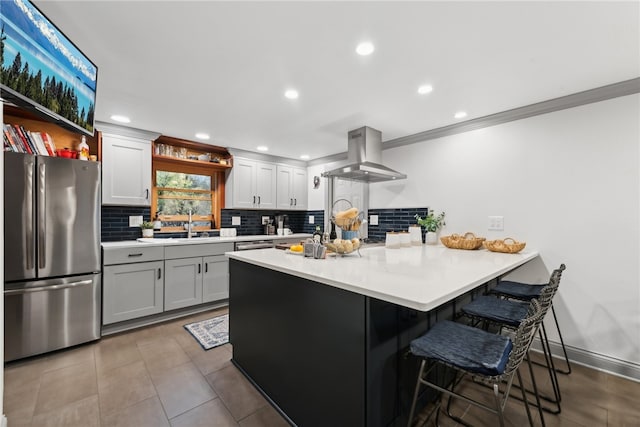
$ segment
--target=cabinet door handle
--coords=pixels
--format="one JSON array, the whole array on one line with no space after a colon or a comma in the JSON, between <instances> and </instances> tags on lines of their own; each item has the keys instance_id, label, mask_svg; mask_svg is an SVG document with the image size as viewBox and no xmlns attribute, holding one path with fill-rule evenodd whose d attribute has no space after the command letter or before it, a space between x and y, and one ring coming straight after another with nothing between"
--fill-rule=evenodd
<instances>
[{"instance_id":1,"label":"cabinet door handle","mask_svg":"<svg viewBox=\"0 0 640 427\"><path fill-rule=\"evenodd\" d=\"M201 274L201 264L198 264L198 274Z\"/></svg>"},{"instance_id":2,"label":"cabinet door handle","mask_svg":"<svg viewBox=\"0 0 640 427\"><path fill-rule=\"evenodd\" d=\"M146 193L145 199L148 200L149 198L149 189L145 189L145 195Z\"/></svg>"},{"instance_id":3,"label":"cabinet door handle","mask_svg":"<svg viewBox=\"0 0 640 427\"><path fill-rule=\"evenodd\" d=\"M297 198L294 198L294 206L297 206Z\"/></svg>"},{"instance_id":4,"label":"cabinet door handle","mask_svg":"<svg viewBox=\"0 0 640 427\"><path fill-rule=\"evenodd\" d=\"M254 194L253 199L253 204L256 204L256 197Z\"/></svg>"},{"instance_id":5,"label":"cabinet door handle","mask_svg":"<svg viewBox=\"0 0 640 427\"><path fill-rule=\"evenodd\" d=\"M132 253L128 254L128 257L139 257L143 255L143 253Z\"/></svg>"},{"instance_id":6,"label":"cabinet door handle","mask_svg":"<svg viewBox=\"0 0 640 427\"><path fill-rule=\"evenodd\" d=\"M205 263L205 273L209 272L208 271L208 263Z\"/></svg>"},{"instance_id":7,"label":"cabinet door handle","mask_svg":"<svg viewBox=\"0 0 640 427\"><path fill-rule=\"evenodd\" d=\"M290 199L290 206L294 205L293 204L293 199Z\"/></svg>"},{"instance_id":8,"label":"cabinet door handle","mask_svg":"<svg viewBox=\"0 0 640 427\"><path fill-rule=\"evenodd\" d=\"M258 196L258 206L261 202L261 198L262 197Z\"/></svg>"},{"instance_id":9,"label":"cabinet door handle","mask_svg":"<svg viewBox=\"0 0 640 427\"><path fill-rule=\"evenodd\" d=\"M158 268L158 277L157 277L159 281L162 277L162 269L160 268Z\"/></svg>"}]
</instances>

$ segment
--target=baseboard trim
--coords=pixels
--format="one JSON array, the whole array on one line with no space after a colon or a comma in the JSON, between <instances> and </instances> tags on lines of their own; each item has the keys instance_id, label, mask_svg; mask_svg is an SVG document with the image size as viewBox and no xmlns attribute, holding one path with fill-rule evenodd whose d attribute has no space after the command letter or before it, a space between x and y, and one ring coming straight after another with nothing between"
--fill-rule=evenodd
<instances>
[{"instance_id":1,"label":"baseboard trim","mask_svg":"<svg viewBox=\"0 0 640 427\"><path fill-rule=\"evenodd\" d=\"M577 348L571 346L565 345L570 362L575 363L629 379L640 382L640 364L630 362ZM564 360L564 356L561 344L556 342L550 341L551 353L556 359ZM532 348L537 351L542 351L539 339L537 338L532 344ZM560 360L560 367L564 366Z\"/></svg>"},{"instance_id":2,"label":"baseboard trim","mask_svg":"<svg viewBox=\"0 0 640 427\"><path fill-rule=\"evenodd\" d=\"M0 427L7 427L8 421L7 423L7 418L3 415L1 415L0 422Z\"/></svg>"},{"instance_id":3,"label":"baseboard trim","mask_svg":"<svg viewBox=\"0 0 640 427\"><path fill-rule=\"evenodd\" d=\"M226 299L221 301L173 310L155 315L145 317L102 326L101 335L102 337L135 329L156 324L207 311L223 307L228 306L228 299Z\"/></svg>"}]
</instances>

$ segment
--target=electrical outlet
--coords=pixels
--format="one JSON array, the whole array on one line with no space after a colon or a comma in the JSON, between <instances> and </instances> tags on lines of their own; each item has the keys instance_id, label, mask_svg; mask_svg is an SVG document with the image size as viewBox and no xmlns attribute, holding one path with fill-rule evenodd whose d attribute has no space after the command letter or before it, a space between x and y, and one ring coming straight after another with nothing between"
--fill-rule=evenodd
<instances>
[{"instance_id":1,"label":"electrical outlet","mask_svg":"<svg viewBox=\"0 0 640 427\"><path fill-rule=\"evenodd\" d=\"M239 216L232 216L232 225L236 225L239 226L241 225L241 217Z\"/></svg>"},{"instance_id":2,"label":"electrical outlet","mask_svg":"<svg viewBox=\"0 0 640 427\"><path fill-rule=\"evenodd\" d=\"M262 215L261 220L262 225L267 225L269 221L270 217L268 216L263 216Z\"/></svg>"},{"instance_id":3,"label":"electrical outlet","mask_svg":"<svg viewBox=\"0 0 640 427\"><path fill-rule=\"evenodd\" d=\"M504 217L502 216L489 216L488 219L489 219L489 223L488 230L493 231L503 231L504 229Z\"/></svg>"},{"instance_id":4,"label":"electrical outlet","mask_svg":"<svg viewBox=\"0 0 640 427\"><path fill-rule=\"evenodd\" d=\"M142 224L143 220L143 216L129 216L129 227L138 227Z\"/></svg>"},{"instance_id":5,"label":"electrical outlet","mask_svg":"<svg viewBox=\"0 0 640 427\"><path fill-rule=\"evenodd\" d=\"M315 219L314 215L309 215L309 224L313 224L315 223Z\"/></svg>"},{"instance_id":6,"label":"electrical outlet","mask_svg":"<svg viewBox=\"0 0 640 427\"><path fill-rule=\"evenodd\" d=\"M369 218L369 224L377 226L378 224L378 215L370 215Z\"/></svg>"}]
</instances>

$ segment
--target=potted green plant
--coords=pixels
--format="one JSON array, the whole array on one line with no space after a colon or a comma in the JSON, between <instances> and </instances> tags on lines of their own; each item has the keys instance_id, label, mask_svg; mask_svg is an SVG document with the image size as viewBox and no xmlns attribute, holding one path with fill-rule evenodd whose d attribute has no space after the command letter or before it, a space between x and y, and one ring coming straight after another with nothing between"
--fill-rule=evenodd
<instances>
[{"instance_id":1,"label":"potted green plant","mask_svg":"<svg viewBox=\"0 0 640 427\"><path fill-rule=\"evenodd\" d=\"M153 237L153 229L154 225L153 222L151 222L143 221L140 226L142 231L142 236L145 237Z\"/></svg>"},{"instance_id":2,"label":"potted green plant","mask_svg":"<svg viewBox=\"0 0 640 427\"><path fill-rule=\"evenodd\" d=\"M429 210L424 218L421 217L416 213L415 218L420 226L424 227L426 232L425 235L425 242L428 244L437 244L438 238L438 231L446 224L444 220L445 216L445 212L441 212L440 214L436 216L433 210Z\"/></svg>"}]
</instances>

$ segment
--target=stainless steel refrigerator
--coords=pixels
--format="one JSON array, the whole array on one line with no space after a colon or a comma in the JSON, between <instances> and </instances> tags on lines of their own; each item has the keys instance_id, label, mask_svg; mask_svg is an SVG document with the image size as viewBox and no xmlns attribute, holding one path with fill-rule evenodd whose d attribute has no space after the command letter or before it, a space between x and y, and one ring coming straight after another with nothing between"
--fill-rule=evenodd
<instances>
[{"instance_id":1,"label":"stainless steel refrigerator","mask_svg":"<svg viewBox=\"0 0 640 427\"><path fill-rule=\"evenodd\" d=\"M100 164L95 162L4 152L4 211L5 339L5 362L94 340L100 338L101 308L100 238Z\"/></svg>"}]
</instances>

